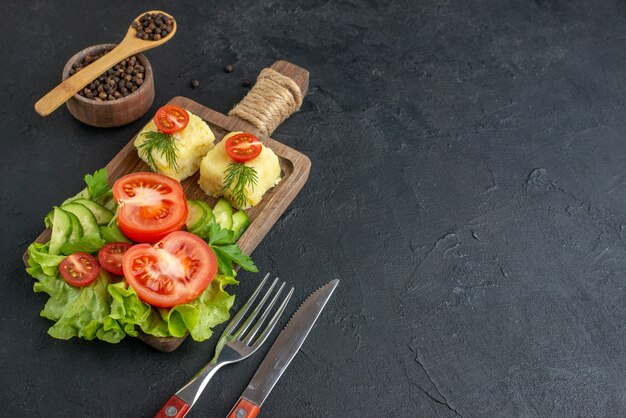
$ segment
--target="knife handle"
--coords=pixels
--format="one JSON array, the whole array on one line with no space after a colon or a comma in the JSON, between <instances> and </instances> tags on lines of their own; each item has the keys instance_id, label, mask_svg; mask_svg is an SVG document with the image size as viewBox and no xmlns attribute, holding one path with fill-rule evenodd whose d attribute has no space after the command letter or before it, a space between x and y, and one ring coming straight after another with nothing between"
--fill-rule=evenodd
<instances>
[{"instance_id":1,"label":"knife handle","mask_svg":"<svg viewBox=\"0 0 626 418\"><path fill-rule=\"evenodd\" d=\"M228 415L227 418L256 418L261 408L246 399L242 397L239 400Z\"/></svg>"},{"instance_id":2,"label":"knife handle","mask_svg":"<svg viewBox=\"0 0 626 418\"><path fill-rule=\"evenodd\" d=\"M175 395L173 395L163 406L156 415L155 418L181 418L185 416L190 409L190 405L186 403Z\"/></svg>"}]
</instances>

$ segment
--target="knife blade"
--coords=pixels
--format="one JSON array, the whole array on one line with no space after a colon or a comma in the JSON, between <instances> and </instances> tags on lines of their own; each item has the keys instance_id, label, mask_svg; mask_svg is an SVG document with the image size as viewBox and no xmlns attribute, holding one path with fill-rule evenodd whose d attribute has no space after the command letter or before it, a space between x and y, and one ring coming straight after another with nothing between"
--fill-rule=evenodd
<instances>
[{"instance_id":1,"label":"knife blade","mask_svg":"<svg viewBox=\"0 0 626 418\"><path fill-rule=\"evenodd\" d=\"M271 391L301 347L340 281L336 279L331 281L314 292L304 301L292 317L284 329L277 338L252 379L238 401L229 413L227 418L253 418L257 416L263 403Z\"/></svg>"}]
</instances>

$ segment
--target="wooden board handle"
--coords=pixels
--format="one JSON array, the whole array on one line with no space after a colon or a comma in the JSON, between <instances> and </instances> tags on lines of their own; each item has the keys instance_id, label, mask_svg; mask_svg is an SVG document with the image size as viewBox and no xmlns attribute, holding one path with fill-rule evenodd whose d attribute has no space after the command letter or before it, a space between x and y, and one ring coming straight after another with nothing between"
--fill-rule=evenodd
<instances>
[{"instance_id":1,"label":"wooden board handle","mask_svg":"<svg viewBox=\"0 0 626 418\"><path fill-rule=\"evenodd\" d=\"M261 134L268 136L286 119L300 108L302 101L308 90L309 80L309 72L303 68L283 60L275 62L272 66L261 71L256 83L244 99L229 112L230 116L236 117L255 127Z\"/></svg>"}]
</instances>

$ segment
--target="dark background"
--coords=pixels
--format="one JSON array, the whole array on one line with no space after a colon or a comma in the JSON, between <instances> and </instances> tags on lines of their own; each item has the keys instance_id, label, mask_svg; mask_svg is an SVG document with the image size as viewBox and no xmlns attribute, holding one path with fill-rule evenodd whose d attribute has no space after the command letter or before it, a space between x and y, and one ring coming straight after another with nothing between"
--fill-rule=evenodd
<instances>
[{"instance_id":1,"label":"dark background","mask_svg":"<svg viewBox=\"0 0 626 418\"><path fill-rule=\"evenodd\" d=\"M287 59L311 71L310 91L300 111L280 126L272 137L308 155L314 165L307 185L253 255L261 271L281 275L297 288L291 310L313 289L335 277L342 283L306 343L264 405L263 417L569 416L626 416L626 247L626 7L622 1L337 1L295 1L57 2L43 1L2 2L0 149L2 264L0 372L2 416L109 417L152 416L172 393L211 357L215 341L185 344L172 354L163 354L130 337L117 345L79 340L57 341L45 334L51 323L38 316L46 297L32 292L32 279L24 272L20 255L41 230L47 210L82 188L82 175L105 165L163 103L180 94L225 113L248 92L240 85L277 59ZM120 129L95 129L76 122L63 107L47 118L37 116L32 104L59 81L62 67L71 55L89 45L120 41L132 19L142 11L160 7L176 16L180 28L172 41L147 53L156 74L156 101L148 116ZM189 416L224 416L244 389L270 344L249 360L220 371ZM244 273L236 293L245 299L262 275ZM225 64L235 65L232 75L221 71ZM198 90L188 86L193 78L201 81Z\"/></svg>"}]
</instances>

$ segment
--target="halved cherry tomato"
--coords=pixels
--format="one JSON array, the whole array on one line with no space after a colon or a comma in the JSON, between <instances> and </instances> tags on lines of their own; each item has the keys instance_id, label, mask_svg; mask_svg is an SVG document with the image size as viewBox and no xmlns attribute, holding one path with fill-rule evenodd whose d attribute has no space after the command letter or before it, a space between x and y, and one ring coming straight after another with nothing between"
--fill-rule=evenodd
<instances>
[{"instance_id":1,"label":"halved cherry tomato","mask_svg":"<svg viewBox=\"0 0 626 418\"><path fill-rule=\"evenodd\" d=\"M138 244L131 247L123 256L123 269L125 278L136 292L141 300L154 306L166 308L193 301L206 289L217 273L217 259L213 251L207 243L195 235L185 231L175 231L153 245L145 244Z\"/></svg>"},{"instance_id":2,"label":"halved cherry tomato","mask_svg":"<svg viewBox=\"0 0 626 418\"><path fill-rule=\"evenodd\" d=\"M132 245L125 242L113 242L107 244L100 249L98 253L98 260L102 268L109 272L119 276L123 275L122 261L123 255Z\"/></svg>"},{"instance_id":3,"label":"halved cherry tomato","mask_svg":"<svg viewBox=\"0 0 626 418\"><path fill-rule=\"evenodd\" d=\"M59 268L61 274L66 281L72 286L83 287L88 285L94 281L98 275L99 271L99 266L94 257L89 254L82 252L77 252L67 257L60 263Z\"/></svg>"},{"instance_id":4,"label":"halved cherry tomato","mask_svg":"<svg viewBox=\"0 0 626 418\"><path fill-rule=\"evenodd\" d=\"M171 232L181 229L185 223L188 211L186 199L182 187L178 181L164 175L146 172L140 172L127 175L117 180L113 187L113 196L119 205L118 216L118 224L123 233L133 241L153 243L159 240Z\"/></svg>"},{"instance_id":5,"label":"halved cherry tomato","mask_svg":"<svg viewBox=\"0 0 626 418\"><path fill-rule=\"evenodd\" d=\"M172 105L165 105L156 112L154 119L155 124L158 130L166 134L172 134L182 130L189 124L189 115L186 110L178 106Z\"/></svg>"},{"instance_id":6,"label":"halved cherry tomato","mask_svg":"<svg viewBox=\"0 0 626 418\"><path fill-rule=\"evenodd\" d=\"M225 147L226 151L230 158L237 162L245 162L255 158L262 152L262 146L257 137L249 133L240 133L230 137L226 140Z\"/></svg>"}]
</instances>

